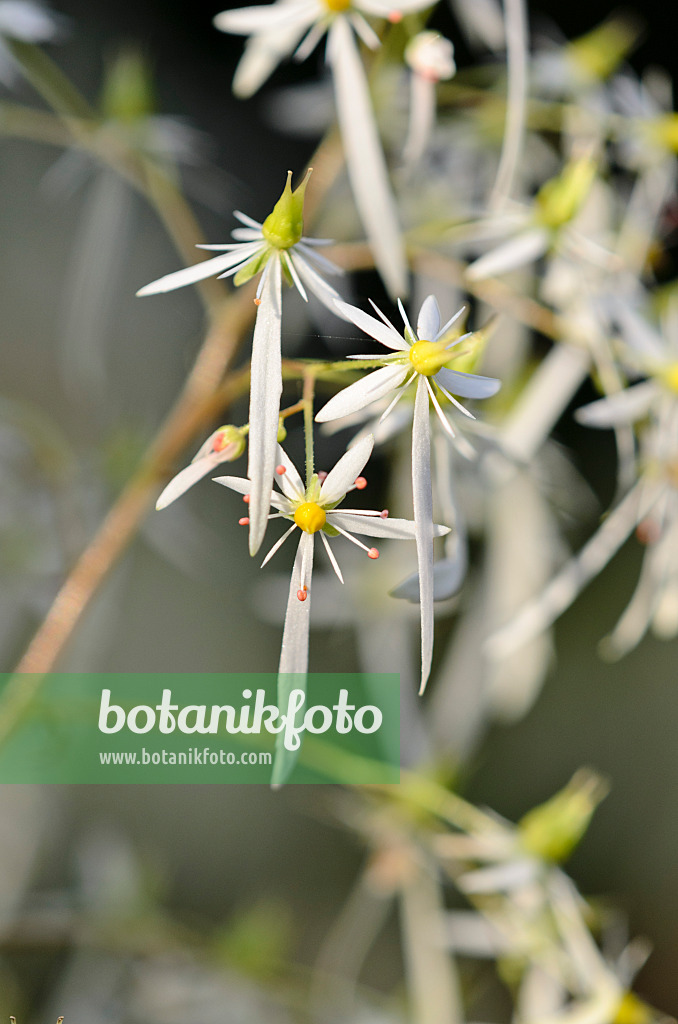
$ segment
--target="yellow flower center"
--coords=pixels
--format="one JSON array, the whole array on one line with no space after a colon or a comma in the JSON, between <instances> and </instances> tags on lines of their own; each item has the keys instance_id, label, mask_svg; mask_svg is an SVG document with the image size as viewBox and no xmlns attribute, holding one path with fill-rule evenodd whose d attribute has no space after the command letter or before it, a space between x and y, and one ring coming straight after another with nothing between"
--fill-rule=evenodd
<instances>
[{"instance_id":1,"label":"yellow flower center","mask_svg":"<svg viewBox=\"0 0 678 1024\"><path fill-rule=\"evenodd\" d=\"M668 366L661 371L661 379L666 386L673 392L678 394L678 363L674 363Z\"/></svg>"},{"instance_id":2,"label":"yellow flower center","mask_svg":"<svg viewBox=\"0 0 678 1024\"><path fill-rule=\"evenodd\" d=\"M326 521L326 515L324 510L315 502L307 502L298 506L294 514L294 520L297 526L302 530L310 534L317 532L322 529Z\"/></svg>"},{"instance_id":3,"label":"yellow flower center","mask_svg":"<svg viewBox=\"0 0 678 1024\"><path fill-rule=\"evenodd\" d=\"M441 368L451 358L446 350L444 342L433 342L425 340L421 340L414 343L409 350L409 359L413 367L417 372L426 376L431 376L438 372Z\"/></svg>"},{"instance_id":4,"label":"yellow flower center","mask_svg":"<svg viewBox=\"0 0 678 1024\"><path fill-rule=\"evenodd\" d=\"M330 12L335 13L342 13L351 7L351 0L324 0L325 5Z\"/></svg>"}]
</instances>

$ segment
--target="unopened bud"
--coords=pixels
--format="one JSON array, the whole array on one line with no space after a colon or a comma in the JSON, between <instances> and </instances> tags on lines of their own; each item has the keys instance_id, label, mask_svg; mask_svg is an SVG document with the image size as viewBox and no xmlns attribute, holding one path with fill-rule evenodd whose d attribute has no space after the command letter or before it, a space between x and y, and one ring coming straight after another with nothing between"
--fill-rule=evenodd
<instances>
[{"instance_id":1,"label":"unopened bud","mask_svg":"<svg viewBox=\"0 0 678 1024\"><path fill-rule=\"evenodd\" d=\"M550 799L527 813L517 825L522 846L530 853L547 860L559 862L567 858L579 842L586 830L595 809L608 793L608 784L601 776L589 769L582 769L576 773L567 785Z\"/></svg>"}]
</instances>

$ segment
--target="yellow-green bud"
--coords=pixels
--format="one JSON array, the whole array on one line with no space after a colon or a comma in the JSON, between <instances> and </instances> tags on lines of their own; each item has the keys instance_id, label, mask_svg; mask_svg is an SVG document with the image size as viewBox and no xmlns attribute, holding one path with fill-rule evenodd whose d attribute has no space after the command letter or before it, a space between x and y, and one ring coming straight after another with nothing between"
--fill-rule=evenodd
<instances>
[{"instance_id":1,"label":"yellow-green bud","mask_svg":"<svg viewBox=\"0 0 678 1024\"><path fill-rule=\"evenodd\" d=\"M479 330L474 332L456 347L451 349L452 359L449 363L449 367L457 371L469 373L475 372L483 354L488 340L496 325L498 317L494 316Z\"/></svg>"},{"instance_id":2,"label":"yellow-green bud","mask_svg":"<svg viewBox=\"0 0 678 1024\"><path fill-rule=\"evenodd\" d=\"M618 1005L614 1016L612 1019L613 1024L649 1024L655 1017L651 1007L631 992L627 992L622 997Z\"/></svg>"},{"instance_id":3,"label":"yellow-green bud","mask_svg":"<svg viewBox=\"0 0 678 1024\"><path fill-rule=\"evenodd\" d=\"M279 419L278 431L277 436L277 440L278 444L283 444L287 437L287 431L285 427L283 419Z\"/></svg>"},{"instance_id":4,"label":"yellow-green bud","mask_svg":"<svg viewBox=\"0 0 678 1024\"><path fill-rule=\"evenodd\" d=\"M575 67L591 79L606 80L633 48L638 38L639 33L638 26L627 17L623 18L616 16L608 19L591 31L568 44L565 51L568 58L574 63Z\"/></svg>"},{"instance_id":5,"label":"yellow-green bud","mask_svg":"<svg viewBox=\"0 0 678 1024\"><path fill-rule=\"evenodd\" d=\"M125 49L117 56L107 70L102 93L101 106L104 116L118 121L133 122L152 115L155 105L150 71L141 54L133 49Z\"/></svg>"},{"instance_id":6,"label":"yellow-green bud","mask_svg":"<svg viewBox=\"0 0 678 1024\"><path fill-rule=\"evenodd\" d=\"M518 832L522 847L532 854L549 861L560 862L569 856L584 834L596 807L607 794L609 787L603 778L590 769L580 769L564 788L550 799L527 813L518 824Z\"/></svg>"},{"instance_id":7,"label":"yellow-green bud","mask_svg":"<svg viewBox=\"0 0 678 1024\"><path fill-rule=\"evenodd\" d=\"M289 249L300 241L303 233L303 211L305 191L312 170L310 167L301 183L294 192L291 187L292 172L289 171L285 187L271 214L264 221L262 227L262 233L267 242L272 246L278 249Z\"/></svg>"},{"instance_id":8,"label":"yellow-green bud","mask_svg":"<svg viewBox=\"0 0 678 1024\"><path fill-rule=\"evenodd\" d=\"M212 436L212 450L216 453L223 453L228 457L228 461L233 461L241 456L245 450L246 446L245 435L242 428L239 428L233 425L225 425L218 428Z\"/></svg>"},{"instance_id":9,"label":"yellow-green bud","mask_svg":"<svg viewBox=\"0 0 678 1024\"><path fill-rule=\"evenodd\" d=\"M586 155L566 165L560 175L547 181L541 188L536 197L536 214L538 222L554 230L560 228L571 220L579 210L587 197L594 180L596 172L596 163Z\"/></svg>"}]
</instances>

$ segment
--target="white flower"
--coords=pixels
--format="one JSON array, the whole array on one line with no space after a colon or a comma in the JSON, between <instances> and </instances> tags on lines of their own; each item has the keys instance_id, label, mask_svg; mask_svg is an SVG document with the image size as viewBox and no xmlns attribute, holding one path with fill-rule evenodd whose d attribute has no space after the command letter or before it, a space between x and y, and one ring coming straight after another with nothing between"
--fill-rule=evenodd
<instances>
[{"instance_id":1,"label":"white flower","mask_svg":"<svg viewBox=\"0 0 678 1024\"><path fill-rule=\"evenodd\" d=\"M274 473L282 382L281 367L282 273L286 275L306 302L308 289L323 303L336 312L335 302L340 296L322 277L319 270L335 274L341 272L314 248L327 242L303 237L303 200L310 169L302 184L292 192L290 171L284 190L273 211L262 224L236 211L235 215L245 226L232 232L236 242L201 247L223 251L222 255L170 274L140 289L137 295L144 296L170 291L217 274L221 278L235 275L235 284L241 284L263 270L255 301L258 305L252 349L249 424L248 471L252 484L250 515L250 553L255 554L263 539L267 522L269 493Z\"/></svg>"},{"instance_id":2,"label":"white flower","mask_svg":"<svg viewBox=\"0 0 678 1024\"><path fill-rule=\"evenodd\" d=\"M163 490L156 503L156 509L161 510L169 505L220 464L227 461L233 461L242 455L245 449L245 431L232 425L224 425L215 430L197 452L189 465L176 474Z\"/></svg>"},{"instance_id":3,"label":"white flower","mask_svg":"<svg viewBox=\"0 0 678 1024\"><path fill-rule=\"evenodd\" d=\"M5 44L3 37L25 43L39 44L55 40L60 34L62 20L42 5L31 0L0 0L0 80L9 86L15 77L16 63L9 47Z\"/></svg>"},{"instance_id":4,"label":"white flower","mask_svg":"<svg viewBox=\"0 0 678 1024\"><path fill-rule=\"evenodd\" d=\"M373 436L367 436L346 452L332 470L323 480L315 474L305 487L296 469L282 448L278 447L279 464L275 475L281 491L271 491L270 504L276 511L270 518L285 518L293 523L270 550L261 566L266 564L295 530L300 530L299 543L291 579L286 613L279 670L280 674L307 673L312 566L315 534L319 535L335 572L343 584L343 577L327 537L341 535L365 551L370 558L378 558L377 548L369 548L352 534L397 539L415 539L415 524L407 520L389 518L386 511L343 509L336 508L349 492L364 487L365 481L359 476L373 450ZM215 480L247 497L251 491L251 480L234 477L220 477ZM448 532L446 526L432 526L432 535L441 536Z\"/></svg>"},{"instance_id":5,"label":"white flower","mask_svg":"<svg viewBox=\"0 0 678 1024\"><path fill-rule=\"evenodd\" d=\"M410 169L418 163L426 149L434 126L436 103L436 86L439 81L451 79L455 73L454 48L450 41L436 31L425 31L416 35L405 48L405 59L412 71L410 90L410 106L408 132L403 151L403 161L406 168Z\"/></svg>"},{"instance_id":6,"label":"white flower","mask_svg":"<svg viewBox=\"0 0 678 1024\"><path fill-rule=\"evenodd\" d=\"M441 328L439 307L432 294L422 304L417 323L417 334L412 330L401 303L399 304L405 327L404 337L378 310L381 321L346 303L336 303L341 313L374 339L393 351L392 355L373 360L372 356L359 357L382 363L381 367L345 389L330 400L316 416L316 421L325 422L351 414L388 395L394 395L382 418L389 415L411 383L417 380L412 435L412 479L417 548L422 631L422 660L421 693L425 687L431 668L433 644L433 522L430 460L429 397L447 436L454 438L454 431L440 404L436 391L466 416L473 417L453 395L471 398L485 398L495 394L501 386L498 380L452 369L445 365L455 356L451 350L471 335L448 339L449 329L462 313L462 308Z\"/></svg>"},{"instance_id":7,"label":"white flower","mask_svg":"<svg viewBox=\"0 0 678 1024\"><path fill-rule=\"evenodd\" d=\"M216 16L214 23L221 31L250 36L235 76L233 86L235 93L243 98L252 95L269 76L280 61L294 52L298 60L310 54L327 31L327 57L333 76L338 120L346 153L348 174L358 209L374 254L375 262L387 288L393 296L407 292L407 265L395 199L392 193L364 70L354 37L355 32L370 49L379 47L379 38L364 18L366 14L398 21L403 14L430 6L430 0L356 0L278 0L274 4L224 11Z\"/></svg>"}]
</instances>

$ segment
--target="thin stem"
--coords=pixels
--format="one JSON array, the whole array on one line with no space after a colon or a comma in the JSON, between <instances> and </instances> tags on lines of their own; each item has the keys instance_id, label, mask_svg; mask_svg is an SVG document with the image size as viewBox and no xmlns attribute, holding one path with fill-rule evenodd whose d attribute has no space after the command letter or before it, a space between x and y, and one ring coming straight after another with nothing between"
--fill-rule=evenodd
<instances>
[{"instance_id":1,"label":"thin stem","mask_svg":"<svg viewBox=\"0 0 678 1024\"><path fill-rule=\"evenodd\" d=\"M490 207L496 210L509 198L513 188L524 141L526 114L527 86L527 16L525 0L504 0L504 12L507 46L507 103L503 145L497 175L490 198Z\"/></svg>"}]
</instances>

